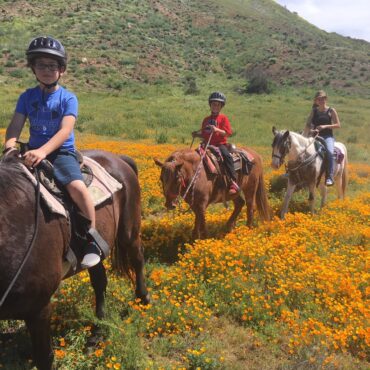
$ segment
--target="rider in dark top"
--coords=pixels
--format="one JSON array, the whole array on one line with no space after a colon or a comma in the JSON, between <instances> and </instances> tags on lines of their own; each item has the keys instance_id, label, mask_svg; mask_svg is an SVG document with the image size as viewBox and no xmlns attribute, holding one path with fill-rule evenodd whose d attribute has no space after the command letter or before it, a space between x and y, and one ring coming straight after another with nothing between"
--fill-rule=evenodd
<instances>
[{"instance_id":1,"label":"rider in dark top","mask_svg":"<svg viewBox=\"0 0 370 370\"><path fill-rule=\"evenodd\" d=\"M327 95L322 89L315 94L313 107L307 120L304 132L304 136L312 136L317 134L325 140L326 148L328 151L328 168L326 182L325 181L326 186L332 186L334 183L334 144L335 142L333 133L333 129L341 127L338 115L335 109L327 105Z\"/></svg>"}]
</instances>

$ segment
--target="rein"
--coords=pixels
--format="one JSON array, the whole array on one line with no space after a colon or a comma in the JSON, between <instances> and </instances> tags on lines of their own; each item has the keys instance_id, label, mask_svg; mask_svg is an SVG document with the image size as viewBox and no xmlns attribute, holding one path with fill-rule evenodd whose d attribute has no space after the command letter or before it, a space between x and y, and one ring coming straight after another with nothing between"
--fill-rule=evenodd
<instances>
[{"instance_id":1,"label":"rein","mask_svg":"<svg viewBox=\"0 0 370 370\"><path fill-rule=\"evenodd\" d=\"M294 163L298 163L297 167L291 168L287 167L289 172L294 172L298 170L303 167L307 166L313 162L316 158L318 156L318 152L316 150L315 154L313 154L301 162L299 160L293 161L291 162ZM282 164L286 155L289 151L290 147L288 150L285 150L284 154L281 155L273 154L272 157L278 158ZM303 153L307 151L307 149L316 141L313 141L305 147L296 157L300 157ZM313 138L315 139L317 135Z\"/></svg>"},{"instance_id":2,"label":"rein","mask_svg":"<svg viewBox=\"0 0 370 370\"><path fill-rule=\"evenodd\" d=\"M40 182L38 170L35 167L35 175L37 183L36 184L36 189L35 193L36 197L35 212L35 226L31 241L29 245L21 263L16 273L5 292L2 297L0 301L0 309L9 294L20 274L23 268L29 257L34 246L38 230L39 213L40 195Z\"/></svg>"},{"instance_id":3,"label":"rein","mask_svg":"<svg viewBox=\"0 0 370 370\"><path fill-rule=\"evenodd\" d=\"M206 152L210 142L213 135L213 132L212 132L204 149L204 153L201 156L200 162L197 167L196 171L191 180L182 198L185 199L186 196L190 189L193 185L199 174L201 168L203 164L203 160L206 154Z\"/></svg>"}]
</instances>

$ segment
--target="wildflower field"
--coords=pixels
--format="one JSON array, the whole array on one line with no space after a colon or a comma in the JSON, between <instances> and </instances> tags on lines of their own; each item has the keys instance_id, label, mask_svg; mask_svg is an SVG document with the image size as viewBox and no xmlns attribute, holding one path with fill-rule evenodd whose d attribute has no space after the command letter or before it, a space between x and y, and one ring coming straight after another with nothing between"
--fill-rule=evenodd
<instances>
[{"instance_id":1,"label":"wildflower field","mask_svg":"<svg viewBox=\"0 0 370 370\"><path fill-rule=\"evenodd\" d=\"M158 169L152 158L164 159L180 145L108 140L95 136L81 135L79 142L80 149L103 149L132 156L138 164L143 206L142 236L146 259L146 274L152 300L146 307L135 299L129 279L110 273L107 295L107 318L99 322L94 316L93 292L86 272L63 282L53 298L54 311L52 326L57 369L314 369L369 369L369 349L370 333L368 327L369 264L370 166L362 163L350 164L349 194L345 201L336 201L334 189L330 189L328 206L314 215L307 214L306 193L296 193L290 211L284 222L276 217L269 223L259 222L253 230L245 227L245 213L241 214L236 230L225 235L224 226L231 211L219 206L210 206L207 217L211 239L191 241L193 218L183 203L178 210L168 213L164 209ZM28 337L22 322L0 322L0 369L32 369ZM276 214L282 202L281 194L272 191L271 183L282 173L270 170L270 148L257 147L265 161L265 178L270 204Z\"/></svg>"}]
</instances>

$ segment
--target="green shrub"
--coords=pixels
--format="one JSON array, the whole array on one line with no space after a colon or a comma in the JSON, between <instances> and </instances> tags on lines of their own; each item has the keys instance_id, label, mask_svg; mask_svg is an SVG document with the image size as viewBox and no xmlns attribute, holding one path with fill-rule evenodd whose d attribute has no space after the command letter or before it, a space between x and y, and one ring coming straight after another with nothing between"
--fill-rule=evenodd
<instances>
[{"instance_id":1,"label":"green shrub","mask_svg":"<svg viewBox=\"0 0 370 370\"><path fill-rule=\"evenodd\" d=\"M246 91L247 93L252 94L271 93L273 89L272 87L272 83L269 79L266 72L259 68L255 68L250 72L248 73L247 80Z\"/></svg>"},{"instance_id":2,"label":"green shrub","mask_svg":"<svg viewBox=\"0 0 370 370\"><path fill-rule=\"evenodd\" d=\"M159 144L164 144L168 142L168 137L167 133L162 132L160 133L158 134L160 135L156 135L156 143Z\"/></svg>"}]
</instances>

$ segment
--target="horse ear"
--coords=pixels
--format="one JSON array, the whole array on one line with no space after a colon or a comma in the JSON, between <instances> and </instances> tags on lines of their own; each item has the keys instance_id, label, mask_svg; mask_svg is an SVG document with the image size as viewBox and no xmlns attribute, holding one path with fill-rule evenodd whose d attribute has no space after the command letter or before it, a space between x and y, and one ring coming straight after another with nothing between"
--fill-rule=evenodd
<instances>
[{"instance_id":1,"label":"horse ear","mask_svg":"<svg viewBox=\"0 0 370 370\"><path fill-rule=\"evenodd\" d=\"M272 132L275 137L277 133L277 130L275 126L272 127Z\"/></svg>"},{"instance_id":2,"label":"horse ear","mask_svg":"<svg viewBox=\"0 0 370 370\"><path fill-rule=\"evenodd\" d=\"M163 163L156 158L153 158L154 161L156 165L162 168L163 167Z\"/></svg>"},{"instance_id":3,"label":"horse ear","mask_svg":"<svg viewBox=\"0 0 370 370\"><path fill-rule=\"evenodd\" d=\"M287 131L285 131L284 135L283 133L283 138L284 140L289 137L290 132L289 131L288 129Z\"/></svg>"}]
</instances>

